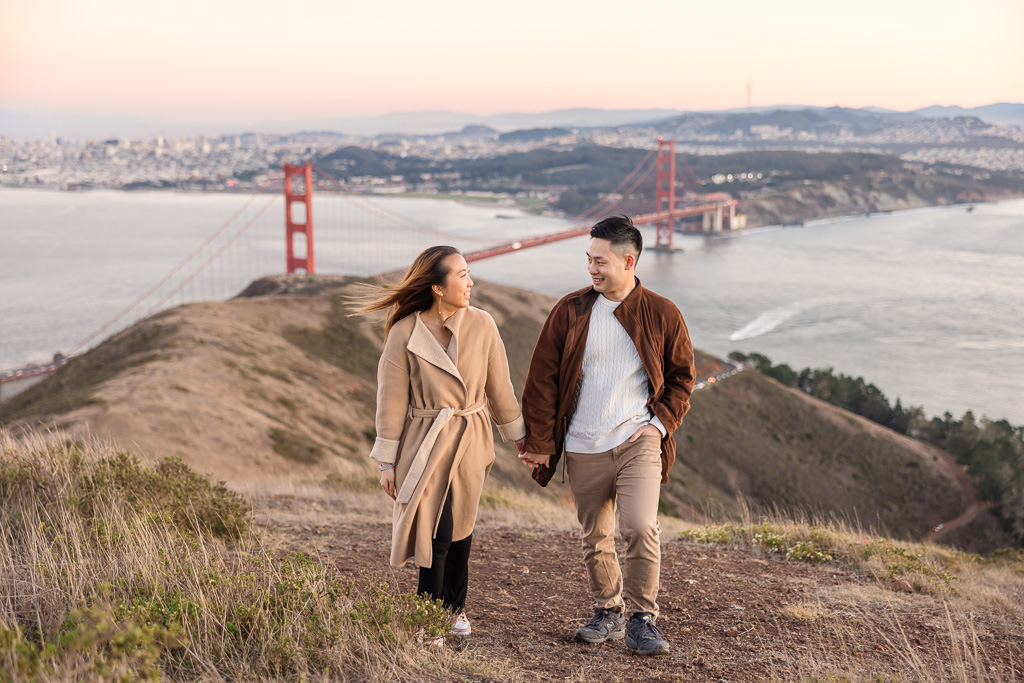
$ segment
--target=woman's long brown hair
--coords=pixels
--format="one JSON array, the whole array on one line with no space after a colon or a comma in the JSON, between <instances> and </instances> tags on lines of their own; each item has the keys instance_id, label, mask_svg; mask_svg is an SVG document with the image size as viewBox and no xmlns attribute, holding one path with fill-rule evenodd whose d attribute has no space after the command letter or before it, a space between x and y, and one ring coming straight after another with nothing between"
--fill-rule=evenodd
<instances>
[{"instance_id":1,"label":"woman's long brown hair","mask_svg":"<svg viewBox=\"0 0 1024 683\"><path fill-rule=\"evenodd\" d=\"M366 314L384 310L388 311L385 328L385 336L389 333L394 323L415 312L429 310L433 303L432 286L443 285L449 273L449 269L443 262L449 255L462 253L452 246L435 246L426 249L415 258L398 285L388 285L380 286L366 285L367 294L356 298L352 314Z\"/></svg>"}]
</instances>

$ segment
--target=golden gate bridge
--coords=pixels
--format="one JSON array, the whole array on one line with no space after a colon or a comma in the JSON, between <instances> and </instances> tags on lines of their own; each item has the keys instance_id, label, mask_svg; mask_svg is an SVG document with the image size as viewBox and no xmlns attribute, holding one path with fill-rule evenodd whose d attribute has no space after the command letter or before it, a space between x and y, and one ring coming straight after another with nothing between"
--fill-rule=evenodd
<instances>
[{"instance_id":1,"label":"golden gate bridge","mask_svg":"<svg viewBox=\"0 0 1024 683\"><path fill-rule=\"evenodd\" d=\"M446 231L431 223L410 218L356 191L311 162L298 165L285 164L282 176L271 177L206 239L152 285L68 352L68 358L89 348L100 336L171 307L199 300L228 299L238 294L241 286L284 269L285 273L328 274L366 277L402 270L420 250L433 244L448 243L460 247L468 261L476 261L586 235L595 221L617 212L646 183L654 179L654 205L650 212L633 215L634 224L655 226L654 250L674 250L674 234L714 235L743 228L734 198L705 191L683 157L676 155L674 141L659 138L657 144L617 186L574 220L572 228L552 232L542 223L517 229L522 233L513 240L475 232ZM0 376L0 383L52 372L67 358L56 363L27 366ZM285 246L282 260L280 214L270 209L280 206L282 195L273 190L283 185ZM313 196L317 196L315 232ZM676 196L679 186L687 190L684 196ZM684 173L677 183L677 169Z\"/></svg>"}]
</instances>

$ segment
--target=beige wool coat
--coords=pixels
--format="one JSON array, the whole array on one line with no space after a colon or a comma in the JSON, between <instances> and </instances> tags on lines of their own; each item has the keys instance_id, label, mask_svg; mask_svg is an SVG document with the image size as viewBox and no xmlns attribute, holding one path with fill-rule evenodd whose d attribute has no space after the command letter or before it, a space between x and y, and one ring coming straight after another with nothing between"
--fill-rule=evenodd
<instances>
[{"instance_id":1,"label":"beige wool coat","mask_svg":"<svg viewBox=\"0 0 1024 683\"><path fill-rule=\"evenodd\" d=\"M483 310L470 307L456 311L444 324L454 335L448 349L443 348L416 313L395 322L389 334L379 363L376 423L377 436L370 457L381 463L395 463L397 499L394 506L391 564L399 568L412 559L418 567L431 567L432 546L446 494L450 496L453 519L453 540L460 540L473 533L482 487L495 458L491 419L504 442L524 439L525 427L510 378L506 352L493 318Z\"/></svg>"}]
</instances>

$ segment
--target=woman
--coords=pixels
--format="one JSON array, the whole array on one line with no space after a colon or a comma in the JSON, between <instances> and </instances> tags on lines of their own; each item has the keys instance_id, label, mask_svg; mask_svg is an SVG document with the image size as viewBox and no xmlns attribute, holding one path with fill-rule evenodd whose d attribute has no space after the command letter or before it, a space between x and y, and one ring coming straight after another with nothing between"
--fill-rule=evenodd
<instances>
[{"instance_id":1,"label":"woman","mask_svg":"<svg viewBox=\"0 0 1024 683\"><path fill-rule=\"evenodd\" d=\"M395 500L390 564L399 568L411 560L419 567L418 593L441 601L453 615L453 634L468 635L472 629L464 611L468 581L468 562L482 486L495 458L490 418L495 420L501 439L521 444L526 431L509 375L507 356L497 328L490 314L469 305L473 283L465 259L454 247L436 246L418 255L401 281L361 307L359 313L387 310L385 347L379 363L376 423L377 437L369 457L379 462L381 488Z\"/></svg>"}]
</instances>

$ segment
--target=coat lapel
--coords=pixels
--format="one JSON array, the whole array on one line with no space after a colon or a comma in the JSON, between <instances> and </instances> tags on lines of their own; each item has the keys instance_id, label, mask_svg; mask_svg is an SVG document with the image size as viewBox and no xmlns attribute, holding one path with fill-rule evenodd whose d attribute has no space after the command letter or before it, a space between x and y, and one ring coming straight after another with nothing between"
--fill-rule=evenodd
<instances>
[{"instance_id":1,"label":"coat lapel","mask_svg":"<svg viewBox=\"0 0 1024 683\"><path fill-rule=\"evenodd\" d=\"M452 375L464 385L464 381L455 364L416 313L413 331L407 344L408 351ZM445 326L453 332L455 347L458 352L458 334L460 323L464 310L460 309L447 321Z\"/></svg>"}]
</instances>

